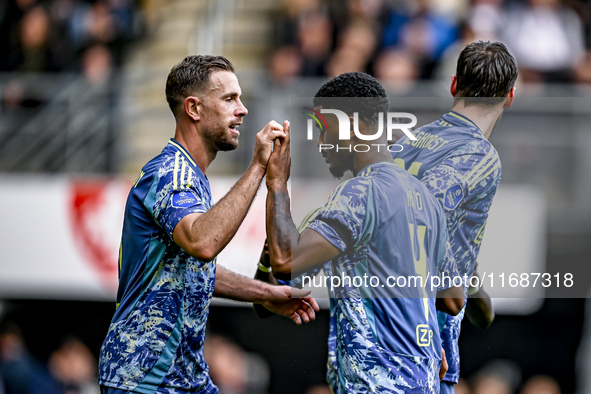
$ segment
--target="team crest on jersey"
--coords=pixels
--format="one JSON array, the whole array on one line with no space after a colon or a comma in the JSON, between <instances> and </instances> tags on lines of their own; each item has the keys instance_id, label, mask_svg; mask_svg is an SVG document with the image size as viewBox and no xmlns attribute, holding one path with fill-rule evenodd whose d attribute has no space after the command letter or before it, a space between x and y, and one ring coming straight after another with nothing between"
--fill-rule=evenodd
<instances>
[{"instance_id":1,"label":"team crest on jersey","mask_svg":"<svg viewBox=\"0 0 591 394\"><path fill-rule=\"evenodd\" d=\"M199 198L194 192L190 191L187 192L184 191L180 192L175 192L172 196L171 206L175 208L185 208L193 206L201 202Z\"/></svg>"},{"instance_id":2,"label":"team crest on jersey","mask_svg":"<svg viewBox=\"0 0 591 394\"><path fill-rule=\"evenodd\" d=\"M459 204L464 196L462 188L460 184L456 184L446 190L444 198L444 208L450 210L454 210Z\"/></svg>"}]
</instances>

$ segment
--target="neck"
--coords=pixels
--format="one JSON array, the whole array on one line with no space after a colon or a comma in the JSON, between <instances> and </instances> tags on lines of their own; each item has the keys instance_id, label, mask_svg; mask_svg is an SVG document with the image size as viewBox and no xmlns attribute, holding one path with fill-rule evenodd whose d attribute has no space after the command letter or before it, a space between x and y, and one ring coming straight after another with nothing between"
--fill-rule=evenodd
<instances>
[{"instance_id":1,"label":"neck","mask_svg":"<svg viewBox=\"0 0 591 394\"><path fill-rule=\"evenodd\" d=\"M354 166L353 173L355 176L364 168L374 163L378 162L393 161L392 154L386 149L387 144L379 146L379 150L371 150L367 152L360 152L355 154L354 159Z\"/></svg>"},{"instance_id":2,"label":"neck","mask_svg":"<svg viewBox=\"0 0 591 394\"><path fill-rule=\"evenodd\" d=\"M183 127L177 123L174 139L184 147L204 174L209 166L216 156L217 152L213 151L206 146L201 136L194 127Z\"/></svg>"},{"instance_id":3,"label":"neck","mask_svg":"<svg viewBox=\"0 0 591 394\"><path fill-rule=\"evenodd\" d=\"M487 140L490 136L503 111L503 105L490 106L482 105L475 105L465 106L464 101L459 101L451 108L456 112L466 117L478 127Z\"/></svg>"}]
</instances>

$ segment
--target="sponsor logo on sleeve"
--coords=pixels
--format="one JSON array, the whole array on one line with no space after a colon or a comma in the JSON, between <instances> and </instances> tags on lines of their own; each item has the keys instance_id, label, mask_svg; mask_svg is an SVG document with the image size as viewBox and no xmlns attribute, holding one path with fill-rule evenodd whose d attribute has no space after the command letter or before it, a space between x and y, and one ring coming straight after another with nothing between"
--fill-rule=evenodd
<instances>
[{"instance_id":1,"label":"sponsor logo on sleeve","mask_svg":"<svg viewBox=\"0 0 591 394\"><path fill-rule=\"evenodd\" d=\"M457 185L452 186L446 190L444 198L444 208L450 210L454 210L460 203L464 196L464 193L460 184L455 184Z\"/></svg>"},{"instance_id":2,"label":"sponsor logo on sleeve","mask_svg":"<svg viewBox=\"0 0 591 394\"><path fill-rule=\"evenodd\" d=\"M172 195L172 199L171 206L175 208L187 208L201 203L200 199L194 192L190 191L187 192L183 191L181 192L177 192Z\"/></svg>"}]
</instances>

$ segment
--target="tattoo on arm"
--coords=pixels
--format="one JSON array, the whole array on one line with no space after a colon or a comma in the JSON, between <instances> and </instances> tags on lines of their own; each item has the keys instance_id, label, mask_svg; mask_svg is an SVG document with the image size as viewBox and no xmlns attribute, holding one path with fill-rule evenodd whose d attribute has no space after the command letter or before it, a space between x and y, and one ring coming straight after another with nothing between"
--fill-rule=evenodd
<instances>
[{"instance_id":1,"label":"tattoo on arm","mask_svg":"<svg viewBox=\"0 0 591 394\"><path fill-rule=\"evenodd\" d=\"M269 193L267 197L267 230L270 256L272 261L285 264L291 261L292 241L296 241L299 234L293 222L290 210L290 199L287 190L274 190Z\"/></svg>"}]
</instances>

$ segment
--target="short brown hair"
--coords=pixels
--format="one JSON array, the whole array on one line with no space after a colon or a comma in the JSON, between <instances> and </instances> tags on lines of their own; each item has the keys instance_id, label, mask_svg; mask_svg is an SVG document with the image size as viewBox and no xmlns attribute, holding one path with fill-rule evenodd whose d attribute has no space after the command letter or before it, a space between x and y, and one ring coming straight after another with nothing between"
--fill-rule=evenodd
<instances>
[{"instance_id":1,"label":"short brown hair","mask_svg":"<svg viewBox=\"0 0 591 394\"><path fill-rule=\"evenodd\" d=\"M505 45L499 42L477 41L466 46L459 56L456 69L457 87L454 101L468 99L469 103L476 103L493 105L500 102L506 97L514 86L518 72L517 62Z\"/></svg>"},{"instance_id":2,"label":"short brown hair","mask_svg":"<svg viewBox=\"0 0 591 394\"><path fill-rule=\"evenodd\" d=\"M166 98L170 108L175 116L184 99L192 94L196 94L201 92L208 85L211 74L216 71L227 71L234 72L234 68L228 59L222 56L200 55L192 55L186 57L172 68L167 78L166 85Z\"/></svg>"}]
</instances>

